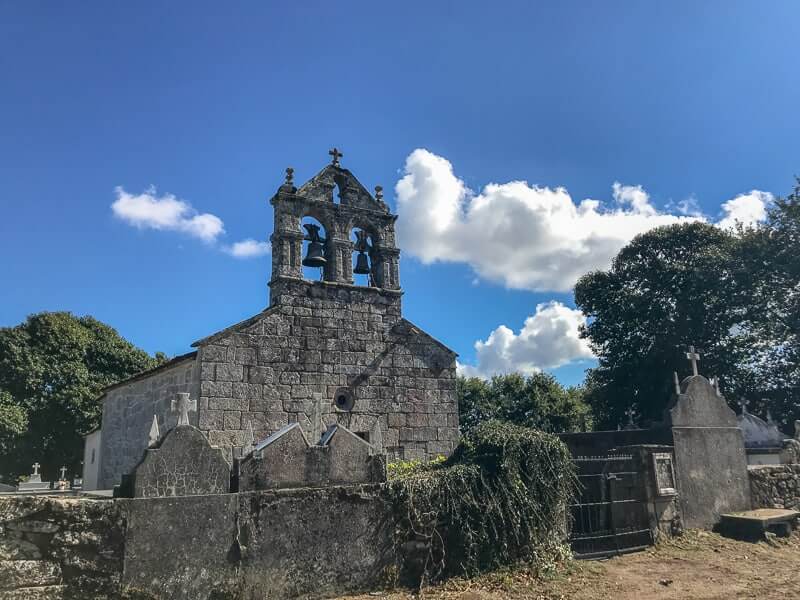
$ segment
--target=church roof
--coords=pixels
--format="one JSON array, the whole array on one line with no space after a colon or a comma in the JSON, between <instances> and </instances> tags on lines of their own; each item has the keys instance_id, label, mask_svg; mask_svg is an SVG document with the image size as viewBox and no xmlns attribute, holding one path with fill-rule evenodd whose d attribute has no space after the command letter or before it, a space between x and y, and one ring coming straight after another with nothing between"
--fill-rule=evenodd
<instances>
[{"instance_id":1,"label":"church roof","mask_svg":"<svg viewBox=\"0 0 800 600\"><path fill-rule=\"evenodd\" d=\"M200 347L212 343L230 333L237 331L242 328L252 325L258 322L258 320L276 311L278 307L272 306L257 314L244 320L231 325L226 328L212 334L194 342L190 345L193 347Z\"/></svg>"},{"instance_id":2,"label":"church roof","mask_svg":"<svg viewBox=\"0 0 800 600\"><path fill-rule=\"evenodd\" d=\"M112 390L148 377L154 374L172 367L185 361L192 360L197 356L197 351L191 351L191 352L181 355L176 356L166 362L151 369L142 372L132 377L110 385L102 389L101 397L106 393Z\"/></svg>"}]
</instances>

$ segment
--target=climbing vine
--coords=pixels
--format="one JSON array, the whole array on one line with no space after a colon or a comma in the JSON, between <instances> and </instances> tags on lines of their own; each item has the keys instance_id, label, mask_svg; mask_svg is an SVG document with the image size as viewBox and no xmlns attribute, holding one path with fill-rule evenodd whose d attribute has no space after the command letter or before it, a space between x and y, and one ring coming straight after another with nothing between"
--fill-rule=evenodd
<instances>
[{"instance_id":1,"label":"climbing vine","mask_svg":"<svg viewBox=\"0 0 800 600\"><path fill-rule=\"evenodd\" d=\"M392 466L389 488L398 513L397 544L403 559L404 574L424 584L450 574L469 574L519 561L527 561L542 568L569 554L564 542L567 506L576 488L577 480L569 452L557 437L540 431L497 421L491 421L479 425L466 434L449 459L430 463L407 463Z\"/></svg>"}]
</instances>

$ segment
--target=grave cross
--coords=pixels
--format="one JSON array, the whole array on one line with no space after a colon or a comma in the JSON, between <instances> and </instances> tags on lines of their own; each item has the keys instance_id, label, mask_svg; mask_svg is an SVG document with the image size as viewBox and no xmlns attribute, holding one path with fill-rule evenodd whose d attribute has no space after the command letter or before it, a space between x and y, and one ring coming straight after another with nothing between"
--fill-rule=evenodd
<instances>
[{"instance_id":1,"label":"grave cross","mask_svg":"<svg viewBox=\"0 0 800 600\"><path fill-rule=\"evenodd\" d=\"M688 352L686 353L686 357L691 363L694 377L699 374L697 364L700 358L700 354L696 352L694 346L689 346Z\"/></svg>"},{"instance_id":2,"label":"grave cross","mask_svg":"<svg viewBox=\"0 0 800 600\"><path fill-rule=\"evenodd\" d=\"M335 146L333 149L329 151L329 155L333 157L332 161L332 165L338 167L340 166L340 158L343 157L343 153L339 151Z\"/></svg>"},{"instance_id":3,"label":"grave cross","mask_svg":"<svg viewBox=\"0 0 800 600\"><path fill-rule=\"evenodd\" d=\"M38 469L39 469L41 465L37 462L32 465L33 471L32 475L38 475Z\"/></svg>"},{"instance_id":4,"label":"grave cross","mask_svg":"<svg viewBox=\"0 0 800 600\"><path fill-rule=\"evenodd\" d=\"M67 468L64 466L63 465L60 469L61 476L61 480L65 480Z\"/></svg>"},{"instance_id":5,"label":"grave cross","mask_svg":"<svg viewBox=\"0 0 800 600\"><path fill-rule=\"evenodd\" d=\"M171 411L180 413L179 414L177 426L189 425L188 411L197 411L197 400L189 400L189 393L177 393L177 399L173 399L171 403Z\"/></svg>"},{"instance_id":6,"label":"grave cross","mask_svg":"<svg viewBox=\"0 0 800 600\"><path fill-rule=\"evenodd\" d=\"M628 422L627 427L631 428L635 427L634 418L636 414L636 411L631 407L629 407L625 412L625 414L628 418Z\"/></svg>"},{"instance_id":7,"label":"grave cross","mask_svg":"<svg viewBox=\"0 0 800 600\"><path fill-rule=\"evenodd\" d=\"M745 400L740 400L738 403L741 408L742 412L743 415L748 413L747 412L747 401Z\"/></svg>"}]
</instances>

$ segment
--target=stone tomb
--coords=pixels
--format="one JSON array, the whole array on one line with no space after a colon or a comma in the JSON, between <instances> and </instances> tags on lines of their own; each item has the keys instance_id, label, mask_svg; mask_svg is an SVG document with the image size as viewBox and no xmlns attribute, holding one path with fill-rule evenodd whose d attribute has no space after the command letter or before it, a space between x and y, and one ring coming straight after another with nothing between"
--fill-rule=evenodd
<instances>
[{"instance_id":1,"label":"stone tomb","mask_svg":"<svg viewBox=\"0 0 800 600\"><path fill-rule=\"evenodd\" d=\"M19 492L37 492L46 491L51 489L51 483L42 481L41 476L37 469L41 468L39 463L35 463L33 466L33 472L26 481L20 482L17 488Z\"/></svg>"},{"instance_id":2,"label":"stone tomb","mask_svg":"<svg viewBox=\"0 0 800 600\"><path fill-rule=\"evenodd\" d=\"M174 428L162 439L146 451L142 460L135 468L126 482L127 492L135 497L187 496L226 493L230 491L230 479L231 469L221 449L212 447L201 431L191 425L183 424Z\"/></svg>"},{"instance_id":3,"label":"stone tomb","mask_svg":"<svg viewBox=\"0 0 800 600\"><path fill-rule=\"evenodd\" d=\"M256 445L255 449L239 462L239 491L247 491L280 488L315 487L323 486L382 482L386 480L386 466L383 457L375 455L373 447L342 425L332 425L316 445L310 445L299 423L293 423L284 427Z\"/></svg>"},{"instance_id":4,"label":"stone tomb","mask_svg":"<svg viewBox=\"0 0 800 600\"><path fill-rule=\"evenodd\" d=\"M674 440L675 470L683 523L687 527L709 528L715 525L723 513L745 511L751 508L750 489L743 435L737 423L737 417L717 388L701 375L693 375L683 380L667 414L667 421L671 426Z\"/></svg>"}]
</instances>

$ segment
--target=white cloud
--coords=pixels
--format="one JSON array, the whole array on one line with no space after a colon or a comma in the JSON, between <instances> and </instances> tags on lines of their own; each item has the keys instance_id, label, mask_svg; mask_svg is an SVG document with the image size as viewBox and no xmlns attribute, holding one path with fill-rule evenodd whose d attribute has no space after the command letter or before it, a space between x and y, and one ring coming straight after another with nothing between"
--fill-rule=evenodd
<instances>
[{"instance_id":1,"label":"white cloud","mask_svg":"<svg viewBox=\"0 0 800 600\"><path fill-rule=\"evenodd\" d=\"M426 263L441 261L468 263L480 277L515 289L569 291L580 276L592 270L609 268L613 258L634 236L658 226L706 219L699 215L673 214L656 210L644 188L615 182L611 188L616 205L607 209L599 200L587 199L576 204L565 188L540 187L521 181L488 184L478 193L473 192L454 174L451 162L424 149L417 149L407 157L403 176L396 185L399 217L397 227L400 248ZM719 225L724 227L730 217L759 219L758 202L764 203L770 194L755 191L723 204L726 216ZM685 212L693 212L693 201L687 201L680 207Z\"/></svg>"},{"instance_id":2,"label":"white cloud","mask_svg":"<svg viewBox=\"0 0 800 600\"><path fill-rule=\"evenodd\" d=\"M237 242L229 246L224 246L224 251L232 256L243 259L263 256L271 253L271 246L269 242L254 240L256 239L248 238L247 239Z\"/></svg>"},{"instance_id":3,"label":"white cloud","mask_svg":"<svg viewBox=\"0 0 800 600\"><path fill-rule=\"evenodd\" d=\"M135 227L182 232L208 243L215 242L218 237L224 233L224 222L215 215L207 213L200 214L188 203L171 194L157 195L155 188L151 188L140 194L130 194L120 186L115 189L117 198L112 205L112 210L115 215L127 223Z\"/></svg>"},{"instance_id":4,"label":"white cloud","mask_svg":"<svg viewBox=\"0 0 800 600\"><path fill-rule=\"evenodd\" d=\"M757 190L753 190L746 194L742 194L733 199L729 200L722 204L723 218L719 221L718 225L723 228L733 228L738 222L745 226L751 226L766 219L767 207L773 202L774 198L771 193Z\"/></svg>"},{"instance_id":5,"label":"white cloud","mask_svg":"<svg viewBox=\"0 0 800 600\"><path fill-rule=\"evenodd\" d=\"M518 372L525 374L531 374L541 370L555 368L577 360L594 358L586 340L579 338L579 327L586 323L586 317L578 310L570 308L556 301L537 305L535 314L526 319L521 330L516 334L505 325L501 325L491 332L487 339L475 343L477 366L459 364L459 373L465 376L489 377L495 374Z\"/></svg>"}]
</instances>

